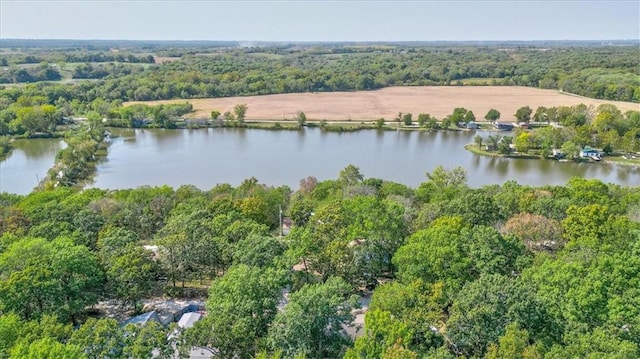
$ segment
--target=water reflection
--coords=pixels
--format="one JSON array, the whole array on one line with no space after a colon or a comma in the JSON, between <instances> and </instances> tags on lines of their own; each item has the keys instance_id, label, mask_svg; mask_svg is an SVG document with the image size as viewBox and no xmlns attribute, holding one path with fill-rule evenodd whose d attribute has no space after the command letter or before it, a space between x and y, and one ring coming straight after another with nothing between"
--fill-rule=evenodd
<instances>
[{"instance_id":1,"label":"water reflection","mask_svg":"<svg viewBox=\"0 0 640 359\"><path fill-rule=\"evenodd\" d=\"M33 139L25 140L23 139L12 142L12 150L6 158L0 162L0 192L4 191L14 193L25 194L30 192L46 174L49 169L53 165L56 152L60 149L66 146L63 140L57 139Z\"/></svg>"},{"instance_id":2,"label":"water reflection","mask_svg":"<svg viewBox=\"0 0 640 359\"><path fill-rule=\"evenodd\" d=\"M226 129L176 130L135 130L136 141L116 141L109 150L109 162L99 166L95 186L106 188L126 188L144 185L168 184L175 187L185 184L193 184L205 190L223 182L239 185L245 178L254 176L264 183L275 185L285 184L297 189L299 179L314 175L320 180L336 178L340 170L349 164L357 165L365 176L388 179L415 187L425 180L425 174L440 164L449 169L460 165L467 168L470 186L477 187L488 184L500 184L511 179L528 185L563 184L574 175L627 185L638 185L638 174L635 168L600 164L580 164L551 161L497 158L474 155L464 150L464 145L473 142L474 132L361 131L344 133L323 132L318 129L308 128L303 131L250 130L230 128Z\"/></svg>"}]
</instances>

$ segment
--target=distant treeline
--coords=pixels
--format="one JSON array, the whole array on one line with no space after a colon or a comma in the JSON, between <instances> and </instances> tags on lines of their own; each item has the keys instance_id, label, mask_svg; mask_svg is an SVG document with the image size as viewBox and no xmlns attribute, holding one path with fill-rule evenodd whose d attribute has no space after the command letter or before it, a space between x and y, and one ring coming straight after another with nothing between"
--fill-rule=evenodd
<instances>
[{"instance_id":1,"label":"distant treeline","mask_svg":"<svg viewBox=\"0 0 640 359\"><path fill-rule=\"evenodd\" d=\"M11 68L4 71L0 72L0 84L5 83L26 83L44 81L56 81L61 79L62 77L58 69L46 63L37 66L25 68Z\"/></svg>"},{"instance_id":2,"label":"distant treeline","mask_svg":"<svg viewBox=\"0 0 640 359\"><path fill-rule=\"evenodd\" d=\"M138 55L123 53L86 52L81 52L75 51L66 53L55 52L31 55L20 54L4 55L0 61L3 66L7 66L10 64L35 64L43 62L68 62L72 63L87 62L116 62L139 63L154 63L154 55Z\"/></svg>"},{"instance_id":3,"label":"distant treeline","mask_svg":"<svg viewBox=\"0 0 640 359\"><path fill-rule=\"evenodd\" d=\"M87 71L77 78L102 78L106 80L89 84L45 86L16 90L23 94L48 96L50 103L60 100L90 102L97 98L122 101L239 96L286 93L369 90L392 86L461 85L468 83L492 85L513 85L555 89L586 96L614 100L640 102L640 49L636 46L533 47L459 46L406 47L365 45L348 47L325 47L319 45L298 48L285 46L223 49L219 48L162 49L163 55L181 56L180 60L150 66L143 71L130 73L117 66L100 68L97 75ZM100 52L94 53L74 54L73 61L94 62L99 60L118 61L118 56L129 62L128 57L141 62L154 60L152 55L139 56ZM55 52L48 51L46 60L53 62ZM2 90L0 97L18 97Z\"/></svg>"}]
</instances>

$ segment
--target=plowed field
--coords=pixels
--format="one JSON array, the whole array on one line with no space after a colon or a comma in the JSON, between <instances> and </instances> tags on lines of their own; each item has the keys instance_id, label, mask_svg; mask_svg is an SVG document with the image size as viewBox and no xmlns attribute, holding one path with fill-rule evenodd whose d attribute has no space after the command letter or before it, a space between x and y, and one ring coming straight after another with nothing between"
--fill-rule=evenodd
<instances>
[{"instance_id":1,"label":"plowed field","mask_svg":"<svg viewBox=\"0 0 640 359\"><path fill-rule=\"evenodd\" d=\"M183 102L187 101L193 104L195 112L188 117L208 118L213 110L221 112L232 111L234 106L241 103L248 104L247 120L277 120L292 119L298 111L303 111L309 120L348 121L369 121L382 117L389 121L396 117L399 112L412 113L415 119L419 113L428 113L440 119L451 113L455 107L463 107L472 111L480 121L491 107L501 112L501 120L510 121L518 108L529 105L534 111L538 107L571 106L583 103L596 107L604 102L616 105L621 111L640 110L640 104L592 99L563 93L553 90L544 90L535 88L504 86L432 86L428 87L393 87L372 91L282 94L257 96L182 100L151 101L142 103L151 104Z\"/></svg>"}]
</instances>

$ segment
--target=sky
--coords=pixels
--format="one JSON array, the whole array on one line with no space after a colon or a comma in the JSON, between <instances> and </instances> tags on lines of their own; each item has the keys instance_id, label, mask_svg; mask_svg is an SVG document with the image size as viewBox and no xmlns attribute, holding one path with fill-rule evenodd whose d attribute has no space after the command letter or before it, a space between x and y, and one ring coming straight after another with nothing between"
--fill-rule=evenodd
<instances>
[{"instance_id":1,"label":"sky","mask_svg":"<svg viewBox=\"0 0 640 359\"><path fill-rule=\"evenodd\" d=\"M297 1L228 1L122 0L64 1L0 0L0 38L39 39L178 40L257 41L493 41L516 40L640 40L640 0L589 1L585 0L563 1L426 1L360 1L356 0L336 1L317 0Z\"/></svg>"}]
</instances>

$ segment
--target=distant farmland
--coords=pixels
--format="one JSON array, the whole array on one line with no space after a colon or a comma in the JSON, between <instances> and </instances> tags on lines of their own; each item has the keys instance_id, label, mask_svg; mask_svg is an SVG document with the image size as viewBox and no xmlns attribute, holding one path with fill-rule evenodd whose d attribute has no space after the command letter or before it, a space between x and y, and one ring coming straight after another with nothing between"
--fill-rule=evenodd
<instances>
[{"instance_id":1,"label":"distant farmland","mask_svg":"<svg viewBox=\"0 0 640 359\"><path fill-rule=\"evenodd\" d=\"M393 87L372 91L283 94L256 96L201 99L130 102L126 104L141 103L150 104L189 102L193 104L195 112L190 117L210 117L210 112L214 110L221 112L232 111L235 105L243 103L248 105L247 120L277 120L292 119L298 111L303 111L309 120L348 121L370 121L382 117L388 121L394 119L399 112L412 113L416 119L419 113L428 113L440 119L451 113L455 107L463 107L474 112L478 120L482 119L490 108L494 108L501 112L503 120L512 120L517 109L528 104L534 111L538 107L571 106L581 104L597 106L604 103L615 104L621 111L634 110L640 111L640 104L593 99L561 93L555 90L547 90L525 87L503 86L430 86L428 87Z\"/></svg>"}]
</instances>

